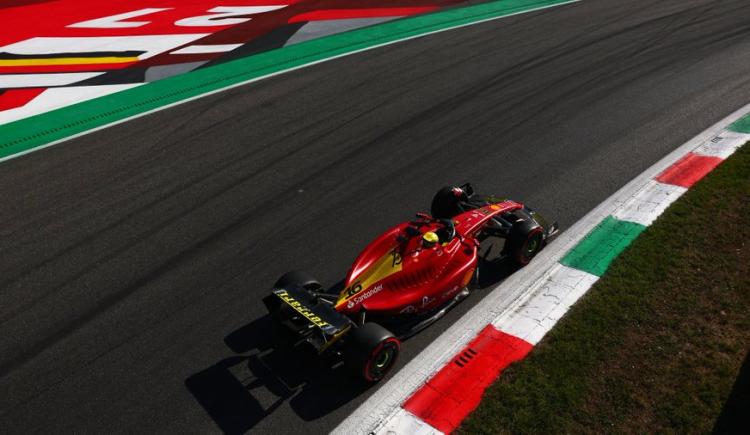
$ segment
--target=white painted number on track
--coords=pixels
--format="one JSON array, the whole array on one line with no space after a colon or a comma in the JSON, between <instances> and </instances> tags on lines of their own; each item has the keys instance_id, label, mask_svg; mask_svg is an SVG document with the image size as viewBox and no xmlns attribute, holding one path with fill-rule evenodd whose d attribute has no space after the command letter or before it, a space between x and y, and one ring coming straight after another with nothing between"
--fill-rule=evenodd
<instances>
[{"instance_id":1,"label":"white painted number on track","mask_svg":"<svg viewBox=\"0 0 750 435\"><path fill-rule=\"evenodd\" d=\"M126 22L121 20L125 20L154 13L172 9L173 8L147 8L138 10L91 20L84 21L65 26L71 28L133 28L142 26L150 23L150 21L142 21Z\"/></svg>"},{"instance_id":2,"label":"white painted number on track","mask_svg":"<svg viewBox=\"0 0 750 435\"><path fill-rule=\"evenodd\" d=\"M176 21L174 25L185 27L199 27L224 26L240 24L252 20L246 16L278 10L287 6L285 5L274 5L270 6L221 6L208 10L212 14L184 18ZM123 21L130 19L172 9L174 8L145 8L128 12L80 22L65 26L71 28L134 28L146 25L151 21Z\"/></svg>"},{"instance_id":3,"label":"white painted number on track","mask_svg":"<svg viewBox=\"0 0 750 435\"><path fill-rule=\"evenodd\" d=\"M249 17L237 18L239 16L243 16L262 13L280 9L286 7L285 5L276 5L272 6L238 6L216 7L207 12L213 12L213 14L201 16L182 19L175 22L176 26L219 26L240 24L252 20Z\"/></svg>"}]
</instances>

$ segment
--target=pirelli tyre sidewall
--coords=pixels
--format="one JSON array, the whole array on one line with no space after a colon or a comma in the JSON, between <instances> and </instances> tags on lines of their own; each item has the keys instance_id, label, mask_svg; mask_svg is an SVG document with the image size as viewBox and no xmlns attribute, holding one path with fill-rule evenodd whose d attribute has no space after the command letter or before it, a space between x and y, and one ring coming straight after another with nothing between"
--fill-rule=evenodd
<instances>
[{"instance_id":1,"label":"pirelli tyre sidewall","mask_svg":"<svg viewBox=\"0 0 750 435\"><path fill-rule=\"evenodd\" d=\"M374 382L378 381L384 377L393 366L400 350L400 341L394 337L390 337L379 344L372 352L364 370L364 376L367 381Z\"/></svg>"},{"instance_id":2,"label":"pirelli tyre sidewall","mask_svg":"<svg viewBox=\"0 0 750 435\"><path fill-rule=\"evenodd\" d=\"M508 246L507 253L521 266L527 265L541 249L544 241L544 229L532 220L520 220L513 225L507 241Z\"/></svg>"},{"instance_id":3,"label":"pirelli tyre sidewall","mask_svg":"<svg viewBox=\"0 0 750 435\"><path fill-rule=\"evenodd\" d=\"M400 341L389 331L376 323L368 323L351 331L347 339L344 351L345 366L352 374L370 382L376 382L382 379L393 367L397 359L400 349Z\"/></svg>"}]
</instances>

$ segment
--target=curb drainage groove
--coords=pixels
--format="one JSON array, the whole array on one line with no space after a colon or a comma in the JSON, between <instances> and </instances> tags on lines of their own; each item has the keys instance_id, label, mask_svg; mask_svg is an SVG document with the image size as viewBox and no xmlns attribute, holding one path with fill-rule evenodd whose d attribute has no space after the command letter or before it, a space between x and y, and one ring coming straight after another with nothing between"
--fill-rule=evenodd
<instances>
[{"instance_id":1,"label":"curb drainage groove","mask_svg":"<svg viewBox=\"0 0 750 435\"><path fill-rule=\"evenodd\" d=\"M686 156L693 154L725 160L741 147L750 145L750 103L676 149L625 185L572 226L574 233L564 232L541 263L531 263L527 278L516 274L491 291L487 298L506 305L497 305L504 310L484 309L479 303L447 330L363 403L332 431L336 434L362 433L361 426L379 435L406 434L442 434L452 432L474 408L456 413L456 402L431 386L438 380L441 388L449 387L460 381L465 369L458 363L466 348L486 334L489 327L517 340L511 343L501 343L509 352L519 350L513 345L526 344L529 352L565 314L600 278L609 267L609 263L647 227L651 225L677 199L690 189L682 184L692 185L706 175L700 165L680 165ZM515 299L508 304L498 297L499 292L509 290L512 286L525 288L521 299ZM658 179L665 173L674 173L670 183L664 183ZM598 239L606 249L590 249ZM479 324L467 316L480 317ZM652 190L651 184L664 186Z\"/></svg>"}]
</instances>

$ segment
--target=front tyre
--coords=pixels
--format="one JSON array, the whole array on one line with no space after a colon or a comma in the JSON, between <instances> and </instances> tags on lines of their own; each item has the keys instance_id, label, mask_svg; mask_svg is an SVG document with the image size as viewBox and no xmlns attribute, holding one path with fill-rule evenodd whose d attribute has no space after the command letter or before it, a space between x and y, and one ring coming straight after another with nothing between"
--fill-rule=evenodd
<instances>
[{"instance_id":1,"label":"front tyre","mask_svg":"<svg viewBox=\"0 0 750 435\"><path fill-rule=\"evenodd\" d=\"M366 323L362 326L355 328L349 333L344 350L344 359L345 367L353 374L370 382L376 382L382 379L394 365L398 356L400 348L400 342L390 331L375 323Z\"/></svg>"},{"instance_id":2,"label":"front tyre","mask_svg":"<svg viewBox=\"0 0 750 435\"><path fill-rule=\"evenodd\" d=\"M460 205L461 197L457 196L454 187L446 186L438 191L433 198L431 205L431 214L433 218L440 219L451 219L459 214L463 212L463 211Z\"/></svg>"},{"instance_id":3,"label":"front tyre","mask_svg":"<svg viewBox=\"0 0 750 435\"><path fill-rule=\"evenodd\" d=\"M513 224L506 243L506 252L518 265L525 266L530 262L542 248L544 241L544 235L542 227L530 220L520 220Z\"/></svg>"}]
</instances>

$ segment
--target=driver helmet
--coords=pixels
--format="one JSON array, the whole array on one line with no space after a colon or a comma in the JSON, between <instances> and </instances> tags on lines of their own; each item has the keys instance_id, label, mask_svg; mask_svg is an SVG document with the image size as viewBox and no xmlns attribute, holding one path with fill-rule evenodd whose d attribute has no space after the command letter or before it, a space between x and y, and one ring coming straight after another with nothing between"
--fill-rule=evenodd
<instances>
[{"instance_id":1,"label":"driver helmet","mask_svg":"<svg viewBox=\"0 0 750 435\"><path fill-rule=\"evenodd\" d=\"M422 243L424 247L428 248L432 247L438 243L439 239L438 235L434 232L433 231L429 231L425 233L424 233L422 237Z\"/></svg>"}]
</instances>

